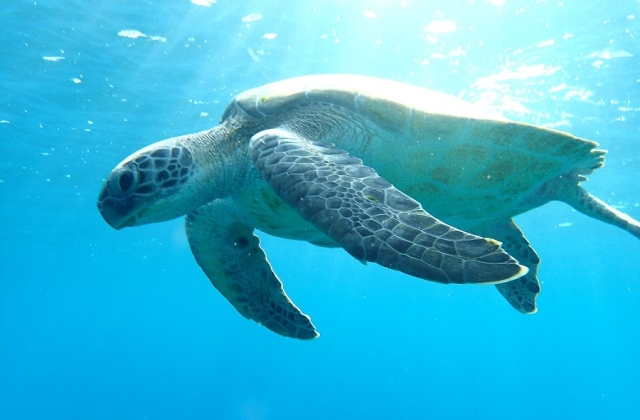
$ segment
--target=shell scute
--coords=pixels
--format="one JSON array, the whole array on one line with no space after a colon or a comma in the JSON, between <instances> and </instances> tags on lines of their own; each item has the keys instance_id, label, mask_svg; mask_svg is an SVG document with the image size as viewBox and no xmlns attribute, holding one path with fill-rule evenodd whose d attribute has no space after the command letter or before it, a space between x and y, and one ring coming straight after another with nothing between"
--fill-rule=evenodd
<instances>
[{"instance_id":1,"label":"shell scute","mask_svg":"<svg viewBox=\"0 0 640 420\"><path fill-rule=\"evenodd\" d=\"M407 105L389 100L385 98L366 97L356 103L358 113L380 127L390 132L399 132L403 130L411 117L412 111Z\"/></svg>"}]
</instances>

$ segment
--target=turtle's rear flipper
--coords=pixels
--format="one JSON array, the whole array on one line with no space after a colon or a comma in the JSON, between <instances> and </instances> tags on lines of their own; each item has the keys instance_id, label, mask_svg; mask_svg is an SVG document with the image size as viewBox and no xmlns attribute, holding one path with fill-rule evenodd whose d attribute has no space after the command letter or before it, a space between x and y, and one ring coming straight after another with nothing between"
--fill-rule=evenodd
<instances>
[{"instance_id":1,"label":"turtle's rear flipper","mask_svg":"<svg viewBox=\"0 0 640 420\"><path fill-rule=\"evenodd\" d=\"M578 183L585 179L568 176L556 178L543 186L543 192L549 199L562 201L570 205L579 212L596 219L621 228L627 231L636 237L640 239L640 223L628 215L610 206L603 201L595 197L582 188Z\"/></svg>"},{"instance_id":2,"label":"turtle's rear flipper","mask_svg":"<svg viewBox=\"0 0 640 420\"><path fill-rule=\"evenodd\" d=\"M511 219L504 219L488 225L485 225L473 230L474 233L495 238L502 242L502 247L511 255L518 259L520 263L526 266L529 270L525 275L513 281L496 285L496 287L506 300L517 310L525 314L532 314L537 313L536 300L541 288L537 275L540 259L537 254L514 221Z\"/></svg>"},{"instance_id":3,"label":"turtle's rear flipper","mask_svg":"<svg viewBox=\"0 0 640 420\"><path fill-rule=\"evenodd\" d=\"M304 138L298 134L279 129L271 129L256 134L251 138L250 151L252 160L274 191L302 216L335 241L358 260L373 262L424 279L445 283L499 283L515 279L525 274L527 270L501 248L498 242L466 233L443 223L425 212L419 203L395 188L359 159L350 156L345 151Z\"/></svg>"},{"instance_id":4,"label":"turtle's rear flipper","mask_svg":"<svg viewBox=\"0 0 640 420\"><path fill-rule=\"evenodd\" d=\"M287 296L280 281L272 270L260 245L258 237L254 235L252 228L237 221L233 213L233 208L224 200L215 200L190 214L186 217L186 231L191 248L196 260L211 282L242 315L255 321L273 331L284 336L301 339L312 339L319 335L307 315L303 314L291 301Z\"/></svg>"}]
</instances>

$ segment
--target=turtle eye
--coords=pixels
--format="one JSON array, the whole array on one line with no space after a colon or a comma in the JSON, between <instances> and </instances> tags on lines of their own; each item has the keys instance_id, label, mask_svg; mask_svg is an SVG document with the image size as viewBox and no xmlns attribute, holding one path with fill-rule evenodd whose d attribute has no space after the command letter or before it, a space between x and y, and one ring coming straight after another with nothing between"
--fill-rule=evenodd
<instances>
[{"instance_id":1,"label":"turtle eye","mask_svg":"<svg viewBox=\"0 0 640 420\"><path fill-rule=\"evenodd\" d=\"M126 194L133 191L136 186L138 182L138 171L136 166L128 164L119 169L114 175L111 181L112 191L118 195Z\"/></svg>"},{"instance_id":2,"label":"turtle eye","mask_svg":"<svg viewBox=\"0 0 640 420\"><path fill-rule=\"evenodd\" d=\"M127 170L120 175L119 181L119 185L122 191L125 192L129 190L133 184L134 178L132 171L128 170Z\"/></svg>"}]
</instances>

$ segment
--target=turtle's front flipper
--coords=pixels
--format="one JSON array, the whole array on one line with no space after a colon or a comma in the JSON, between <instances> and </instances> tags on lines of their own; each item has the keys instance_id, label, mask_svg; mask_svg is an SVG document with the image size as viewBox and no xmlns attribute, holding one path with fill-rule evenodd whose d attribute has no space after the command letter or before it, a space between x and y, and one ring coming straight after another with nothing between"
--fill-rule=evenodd
<instances>
[{"instance_id":1,"label":"turtle's front flipper","mask_svg":"<svg viewBox=\"0 0 640 420\"><path fill-rule=\"evenodd\" d=\"M504 249L511 255L517 258L520 263L528 267L529 271L521 277L513 281L496 285L497 289L514 308L519 311L526 314L532 314L537 312L536 301L538 295L540 291L540 284L537 277L538 267L540 260L537 254L519 228L512 219L506 219L472 230L477 234L494 238L500 240Z\"/></svg>"},{"instance_id":2,"label":"turtle's front flipper","mask_svg":"<svg viewBox=\"0 0 640 420\"><path fill-rule=\"evenodd\" d=\"M251 158L270 186L297 212L338 243L353 256L362 261L370 261L424 279L445 283L500 283L523 276L528 270L506 253L497 242L466 233L445 224L425 212L419 203L395 188L360 160L330 145L317 143L289 131L278 129L271 129L255 134L250 143Z\"/></svg>"},{"instance_id":3,"label":"turtle's front flipper","mask_svg":"<svg viewBox=\"0 0 640 420\"><path fill-rule=\"evenodd\" d=\"M260 245L258 237L254 235L252 228L237 221L233 213L232 207L224 200L216 200L186 216L186 231L191 248L196 260L211 282L242 315L257 322L275 332L284 336L302 339L313 339L319 335L308 317L299 310L286 295L281 282L272 270Z\"/></svg>"}]
</instances>

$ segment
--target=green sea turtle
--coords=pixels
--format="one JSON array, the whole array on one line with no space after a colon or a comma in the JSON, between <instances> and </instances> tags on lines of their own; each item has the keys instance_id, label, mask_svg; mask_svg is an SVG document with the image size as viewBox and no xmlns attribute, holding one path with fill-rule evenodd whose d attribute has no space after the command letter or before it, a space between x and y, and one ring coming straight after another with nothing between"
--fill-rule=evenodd
<instances>
[{"instance_id":1,"label":"green sea turtle","mask_svg":"<svg viewBox=\"0 0 640 420\"><path fill-rule=\"evenodd\" d=\"M554 199L565 202L582 213L620 227L640 238L640 223L587 193L579 184L595 169L603 166L605 151L595 149L597 144L558 131L507 121L457 98L402 83L354 75L319 75L289 79L246 91L235 97L223 114L220 125L203 132L168 139L143 148L120 163L107 178L97 204L104 219L115 229L163 221L186 214L186 231L194 257L212 283L241 314L284 336L310 340L318 335L311 321L289 300L260 247L254 228L282 238L303 240L319 246L342 247L360 262L372 262L424 279L445 283L494 283L513 307L524 313L536 312L538 256L511 218Z\"/></svg>"}]
</instances>

